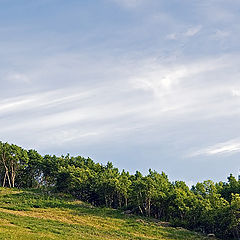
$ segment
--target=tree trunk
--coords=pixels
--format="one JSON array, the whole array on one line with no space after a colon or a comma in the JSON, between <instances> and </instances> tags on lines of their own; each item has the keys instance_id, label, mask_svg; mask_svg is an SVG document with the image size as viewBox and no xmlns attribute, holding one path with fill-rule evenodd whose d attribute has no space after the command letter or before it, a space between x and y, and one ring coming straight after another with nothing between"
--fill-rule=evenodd
<instances>
[{"instance_id":1,"label":"tree trunk","mask_svg":"<svg viewBox=\"0 0 240 240\"><path fill-rule=\"evenodd\" d=\"M5 154L2 154L2 160L5 170L5 177L6 175L8 180L9 186L11 189L11 180L10 180L8 168L6 164ZM6 180L5 178L4 185L5 187L5 182Z\"/></svg>"},{"instance_id":2,"label":"tree trunk","mask_svg":"<svg viewBox=\"0 0 240 240\"><path fill-rule=\"evenodd\" d=\"M149 197L146 202L146 213L148 217L150 217L151 205L151 200Z\"/></svg>"},{"instance_id":3,"label":"tree trunk","mask_svg":"<svg viewBox=\"0 0 240 240\"><path fill-rule=\"evenodd\" d=\"M108 203L106 195L105 196L105 206L108 207Z\"/></svg>"},{"instance_id":4,"label":"tree trunk","mask_svg":"<svg viewBox=\"0 0 240 240\"><path fill-rule=\"evenodd\" d=\"M138 207L142 215L144 215L142 209L140 205Z\"/></svg>"},{"instance_id":5,"label":"tree trunk","mask_svg":"<svg viewBox=\"0 0 240 240\"><path fill-rule=\"evenodd\" d=\"M5 171L5 173L3 183L3 187L5 187L6 179L7 175Z\"/></svg>"},{"instance_id":6,"label":"tree trunk","mask_svg":"<svg viewBox=\"0 0 240 240\"><path fill-rule=\"evenodd\" d=\"M8 177L9 186L11 189L12 186L9 174L8 170L6 170L7 177Z\"/></svg>"},{"instance_id":7,"label":"tree trunk","mask_svg":"<svg viewBox=\"0 0 240 240\"><path fill-rule=\"evenodd\" d=\"M15 177L16 173L15 175L14 165L12 161L11 163L11 173L12 187L16 186L15 185Z\"/></svg>"}]
</instances>

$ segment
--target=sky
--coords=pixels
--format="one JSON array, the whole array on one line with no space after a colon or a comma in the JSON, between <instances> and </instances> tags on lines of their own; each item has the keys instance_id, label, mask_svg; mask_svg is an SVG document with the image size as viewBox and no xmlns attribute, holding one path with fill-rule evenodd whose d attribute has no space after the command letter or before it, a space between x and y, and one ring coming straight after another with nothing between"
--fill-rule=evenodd
<instances>
[{"instance_id":1,"label":"sky","mask_svg":"<svg viewBox=\"0 0 240 240\"><path fill-rule=\"evenodd\" d=\"M127 170L133 173L138 169L146 175L150 169L166 173L172 181L182 180L190 184L209 179L216 181L225 181L231 172L237 177L240 167L240 32L240 1L236 0L98 0L0 0L0 141L18 144L27 149L33 148L42 154L63 154L80 155L104 164L110 161L118 168Z\"/></svg>"}]
</instances>

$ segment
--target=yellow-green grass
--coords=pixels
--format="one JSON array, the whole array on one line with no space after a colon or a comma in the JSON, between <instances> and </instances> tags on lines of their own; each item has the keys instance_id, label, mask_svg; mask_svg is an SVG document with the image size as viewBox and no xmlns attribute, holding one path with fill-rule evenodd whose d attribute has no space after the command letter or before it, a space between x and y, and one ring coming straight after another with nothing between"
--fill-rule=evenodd
<instances>
[{"instance_id":1,"label":"yellow-green grass","mask_svg":"<svg viewBox=\"0 0 240 240\"><path fill-rule=\"evenodd\" d=\"M16 239L20 240L41 239L66 239L75 240L88 239L96 240L100 239L115 240L130 239L128 240L140 239L145 240L149 239L176 240L202 240L207 238L183 229L177 229L170 227L163 227L150 219L137 217L139 216L121 214L121 212L116 210L103 208L97 208L79 201L61 196L50 196L34 190L22 191L14 189L0 188L0 239Z\"/></svg>"}]
</instances>

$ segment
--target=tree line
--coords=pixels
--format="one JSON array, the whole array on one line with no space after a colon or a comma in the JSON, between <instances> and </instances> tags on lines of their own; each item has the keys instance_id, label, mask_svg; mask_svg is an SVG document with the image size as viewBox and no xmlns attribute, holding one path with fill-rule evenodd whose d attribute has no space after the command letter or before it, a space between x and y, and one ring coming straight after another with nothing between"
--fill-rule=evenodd
<instances>
[{"instance_id":1,"label":"tree line","mask_svg":"<svg viewBox=\"0 0 240 240\"><path fill-rule=\"evenodd\" d=\"M227 182L221 182L215 183L210 180L198 183L190 188L182 181L170 182L167 175L163 172L159 173L150 169L148 174L144 176L141 172L137 171L134 175L124 170L120 171L110 161L105 165L96 163L89 158L84 158L80 156L73 157L68 154L64 156L47 155L42 156L35 150L26 150L16 145L7 143L0 142L0 186L5 187L30 188L46 188L58 192L67 193L77 198L90 203L96 206L108 207L118 209L129 210L133 213L169 222L174 226L178 226L205 233L213 233L217 236L223 239L240 239L240 182L232 174L227 178Z\"/></svg>"}]
</instances>

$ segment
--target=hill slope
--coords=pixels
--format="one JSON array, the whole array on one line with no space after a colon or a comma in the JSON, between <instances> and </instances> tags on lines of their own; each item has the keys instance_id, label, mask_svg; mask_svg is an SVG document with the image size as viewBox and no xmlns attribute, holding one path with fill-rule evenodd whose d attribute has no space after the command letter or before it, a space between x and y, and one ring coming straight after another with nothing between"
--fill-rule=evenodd
<instances>
[{"instance_id":1,"label":"hill slope","mask_svg":"<svg viewBox=\"0 0 240 240\"><path fill-rule=\"evenodd\" d=\"M96 208L82 202L75 200L61 197L51 196L34 191L22 191L3 188L0 188L0 239L22 239L26 240L31 239L92 239L106 239L110 240L133 239L151 240L155 239L170 240L186 240L188 239L201 240L206 238L186 230L182 229L177 229L169 227L163 227L151 220L134 216L125 215L118 211L104 208Z\"/></svg>"}]
</instances>

